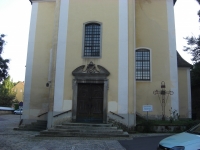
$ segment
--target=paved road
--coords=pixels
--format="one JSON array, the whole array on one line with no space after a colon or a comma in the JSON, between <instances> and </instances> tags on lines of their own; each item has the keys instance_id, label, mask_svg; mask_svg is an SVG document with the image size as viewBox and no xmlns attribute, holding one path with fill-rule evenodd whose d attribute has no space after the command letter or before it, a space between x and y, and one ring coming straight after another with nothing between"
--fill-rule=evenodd
<instances>
[{"instance_id":1,"label":"paved road","mask_svg":"<svg viewBox=\"0 0 200 150\"><path fill-rule=\"evenodd\" d=\"M161 140L169 136L170 135L166 136L167 135L163 136L157 136L141 137L135 137L131 140L121 140L119 141L121 145L125 148L127 149L125 150L156 150L158 144L160 140Z\"/></svg>"}]
</instances>

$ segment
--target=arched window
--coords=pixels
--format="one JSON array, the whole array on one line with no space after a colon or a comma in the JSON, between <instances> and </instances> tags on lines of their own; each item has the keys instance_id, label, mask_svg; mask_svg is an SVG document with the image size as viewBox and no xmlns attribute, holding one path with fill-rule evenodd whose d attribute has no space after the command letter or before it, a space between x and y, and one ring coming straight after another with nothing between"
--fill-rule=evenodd
<instances>
[{"instance_id":1,"label":"arched window","mask_svg":"<svg viewBox=\"0 0 200 150\"><path fill-rule=\"evenodd\" d=\"M136 80L146 81L150 81L151 77L150 68L150 50L148 49L137 49L136 52L136 56L135 54L136 58Z\"/></svg>"},{"instance_id":2,"label":"arched window","mask_svg":"<svg viewBox=\"0 0 200 150\"><path fill-rule=\"evenodd\" d=\"M83 57L97 57L97 58L101 56L101 25L97 23L87 23L89 24L85 24L84 42L83 53Z\"/></svg>"}]
</instances>

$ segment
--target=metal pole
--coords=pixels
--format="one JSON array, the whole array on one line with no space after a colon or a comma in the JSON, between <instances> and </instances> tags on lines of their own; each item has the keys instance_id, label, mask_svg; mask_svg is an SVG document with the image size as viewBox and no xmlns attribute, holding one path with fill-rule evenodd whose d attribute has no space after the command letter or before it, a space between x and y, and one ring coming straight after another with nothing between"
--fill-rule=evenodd
<instances>
[{"instance_id":1,"label":"metal pole","mask_svg":"<svg viewBox=\"0 0 200 150\"><path fill-rule=\"evenodd\" d=\"M21 108L20 110L20 122L21 120Z\"/></svg>"}]
</instances>

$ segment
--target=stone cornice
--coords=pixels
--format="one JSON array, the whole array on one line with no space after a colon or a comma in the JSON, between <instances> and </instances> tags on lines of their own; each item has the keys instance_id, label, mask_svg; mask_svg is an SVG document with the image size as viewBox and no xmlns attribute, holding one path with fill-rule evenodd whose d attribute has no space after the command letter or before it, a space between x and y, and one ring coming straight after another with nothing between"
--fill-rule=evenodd
<instances>
[{"instance_id":1,"label":"stone cornice","mask_svg":"<svg viewBox=\"0 0 200 150\"><path fill-rule=\"evenodd\" d=\"M32 3L33 2L55 2L57 0L28 0Z\"/></svg>"},{"instance_id":2,"label":"stone cornice","mask_svg":"<svg viewBox=\"0 0 200 150\"><path fill-rule=\"evenodd\" d=\"M33 2L55 2L57 0L28 0L32 3ZM172 0L174 1L174 6L177 0Z\"/></svg>"}]
</instances>

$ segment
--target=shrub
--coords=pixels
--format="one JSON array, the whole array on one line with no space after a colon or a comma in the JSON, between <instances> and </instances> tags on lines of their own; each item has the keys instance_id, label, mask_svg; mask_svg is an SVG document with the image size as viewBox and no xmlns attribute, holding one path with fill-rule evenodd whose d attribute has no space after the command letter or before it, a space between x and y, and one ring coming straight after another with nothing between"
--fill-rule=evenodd
<instances>
[{"instance_id":1,"label":"shrub","mask_svg":"<svg viewBox=\"0 0 200 150\"><path fill-rule=\"evenodd\" d=\"M11 106L15 97L15 94L10 94L6 95L0 95L0 106L8 107L12 107Z\"/></svg>"},{"instance_id":2,"label":"shrub","mask_svg":"<svg viewBox=\"0 0 200 150\"><path fill-rule=\"evenodd\" d=\"M137 125L136 127L136 131L146 133L150 133L155 132L153 129L154 124L152 120L146 120L148 121L144 121Z\"/></svg>"}]
</instances>

